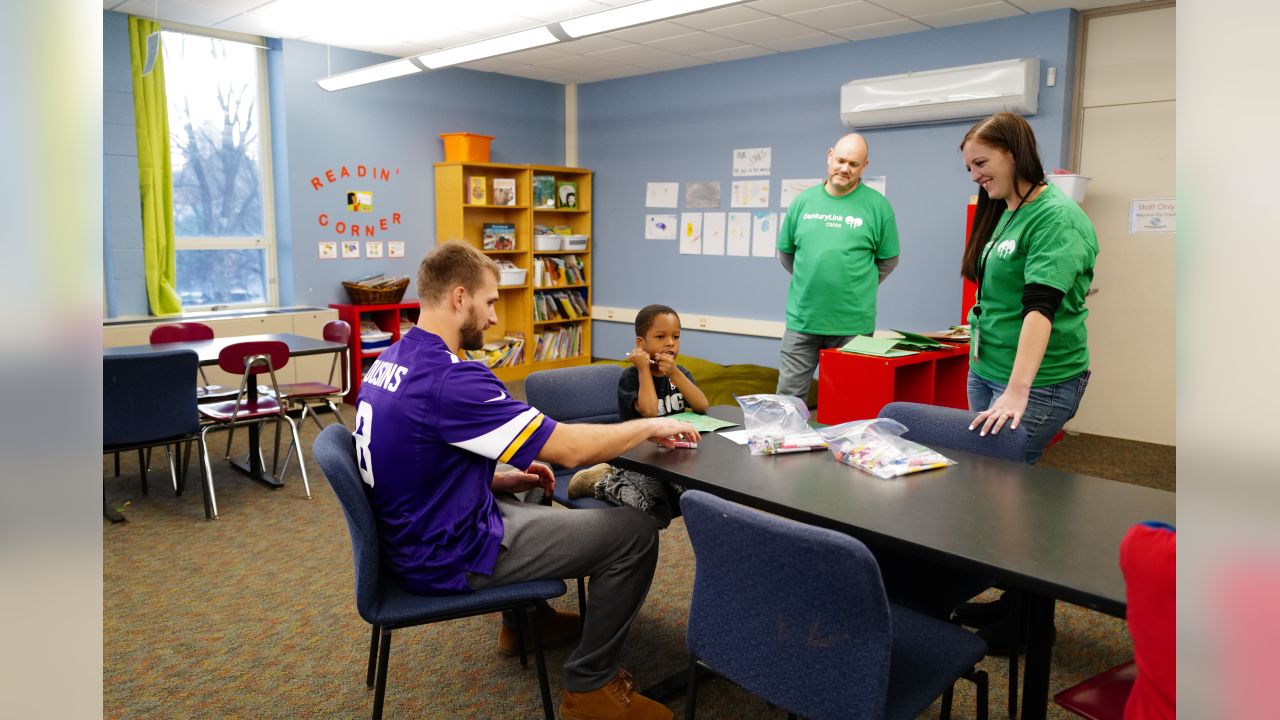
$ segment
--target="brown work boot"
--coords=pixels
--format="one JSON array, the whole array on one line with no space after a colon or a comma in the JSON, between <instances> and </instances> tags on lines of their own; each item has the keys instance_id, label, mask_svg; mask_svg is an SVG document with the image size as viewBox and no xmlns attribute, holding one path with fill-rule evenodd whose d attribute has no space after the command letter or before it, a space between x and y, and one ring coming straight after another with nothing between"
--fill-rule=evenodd
<instances>
[{"instance_id":1,"label":"brown work boot","mask_svg":"<svg viewBox=\"0 0 1280 720\"><path fill-rule=\"evenodd\" d=\"M560 712L563 720L670 720L674 715L667 707L634 691L634 680L627 670L620 669L617 677L609 683L594 691L582 693L563 691Z\"/></svg>"},{"instance_id":2,"label":"brown work boot","mask_svg":"<svg viewBox=\"0 0 1280 720\"><path fill-rule=\"evenodd\" d=\"M581 630L581 618L575 613L565 613L556 611L545 605L538 613L535 622L543 649L555 647L576 636ZM520 643L516 627L503 624L500 630L497 649L506 656L518 656L520 652Z\"/></svg>"},{"instance_id":3,"label":"brown work boot","mask_svg":"<svg viewBox=\"0 0 1280 720\"><path fill-rule=\"evenodd\" d=\"M576 473L571 478L568 489L568 497L574 499L594 496L594 486L608 475L613 469L608 463L601 463Z\"/></svg>"}]
</instances>

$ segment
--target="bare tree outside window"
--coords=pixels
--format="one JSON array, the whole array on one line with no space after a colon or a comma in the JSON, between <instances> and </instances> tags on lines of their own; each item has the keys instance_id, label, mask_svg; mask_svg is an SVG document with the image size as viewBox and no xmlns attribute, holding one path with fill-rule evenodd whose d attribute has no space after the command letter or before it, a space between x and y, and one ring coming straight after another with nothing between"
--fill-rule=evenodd
<instances>
[{"instance_id":1,"label":"bare tree outside window","mask_svg":"<svg viewBox=\"0 0 1280 720\"><path fill-rule=\"evenodd\" d=\"M185 307L207 307L215 305L261 305L271 302L269 279L273 263L271 242L264 218L259 66L258 49L248 44L168 31L163 34L173 176L174 220L177 239L178 290Z\"/></svg>"}]
</instances>

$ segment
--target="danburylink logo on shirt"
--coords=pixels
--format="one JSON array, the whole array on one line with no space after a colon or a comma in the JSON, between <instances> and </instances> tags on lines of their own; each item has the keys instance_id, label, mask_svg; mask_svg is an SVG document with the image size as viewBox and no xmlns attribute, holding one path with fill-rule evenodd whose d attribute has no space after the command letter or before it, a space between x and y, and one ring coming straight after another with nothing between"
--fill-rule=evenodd
<instances>
[{"instance_id":1,"label":"danburylink logo on shirt","mask_svg":"<svg viewBox=\"0 0 1280 720\"><path fill-rule=\"evenodd\" d=\"M371 366L363 381L364 384L371 384L393 393L397 391L405 375L409 372L408 368L388 361L376 360Z\"/></svg>"},{"instance_id":2,"label":"danburylink logo on shirt","mask_svg":"<svg viewBox=\"0 0 1280 720\"><path fill-rule=\"evenodd\" d=\"M858 217L835 214L813 213L802 213L801 220L814 220L823 221L827 227L838 228L843 226L852 229L860 228L863 224L863 219Z\"/></svg>"}]
</instances>

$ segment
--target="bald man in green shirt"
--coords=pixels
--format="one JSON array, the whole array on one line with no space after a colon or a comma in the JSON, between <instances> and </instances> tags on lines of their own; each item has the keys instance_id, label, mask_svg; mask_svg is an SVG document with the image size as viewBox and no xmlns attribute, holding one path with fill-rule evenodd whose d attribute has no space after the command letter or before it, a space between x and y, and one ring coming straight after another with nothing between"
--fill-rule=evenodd
<instances>
[{"instance_id":1,"label":"bald man in green shirt","mask_svg":"<svg viewBox=\"0 0 1280 720\"><path fill-rule=\"evenodd\" d=\"M860 182L867 163L868 145L858 133L842 136L829 151L826 183L805 190L792 201L780 229L776 247L783 266L791 274L777 393L806 399L820 349L844 346L854 335L871 334L875 329L877 288L898 264L899 242L894 211L882 194Z\"/></svg>"}]
</instances>

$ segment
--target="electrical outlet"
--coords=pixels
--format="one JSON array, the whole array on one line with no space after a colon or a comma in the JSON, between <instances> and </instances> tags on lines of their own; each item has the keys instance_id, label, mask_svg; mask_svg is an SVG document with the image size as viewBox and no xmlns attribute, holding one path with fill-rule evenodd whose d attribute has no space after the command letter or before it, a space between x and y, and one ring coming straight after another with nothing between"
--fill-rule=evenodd
<instances>
[{"instance_id":1,"label":"electrical outlet","mask_svg":"<svg viewBox=\"0 0 1280 720\"><path fill-rule=\"evenodd\" d=\"M607 319L613 319L615 315L615 310L611 308L607 310Z\"/></svg>"},{"instance_id":2,"label":"electrical outlet","mask_svg":"<svg viewBox=\"0 0 1280 720\"><path fill-rule=\"evenodd\" d=\"M707 328L708 324L708 319L705 317L699 317L697 320L697 324L698 328L703 329Z\"/></svg>"}]
</instances>

